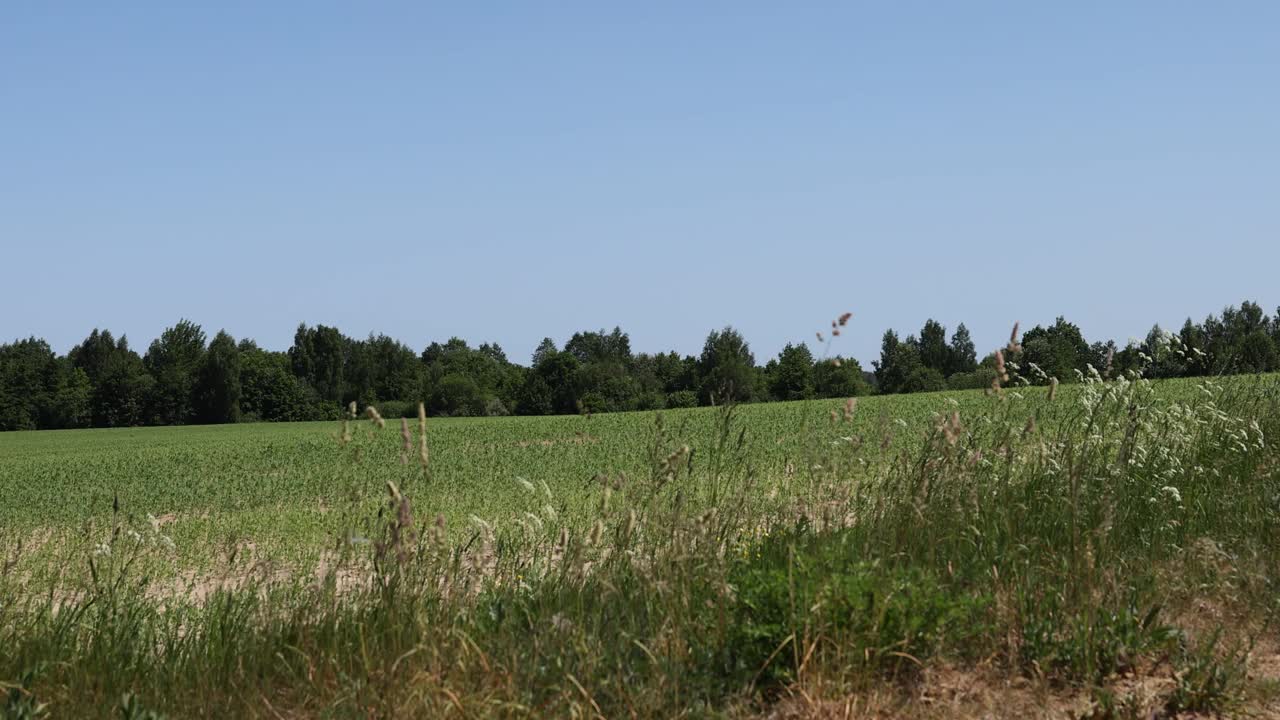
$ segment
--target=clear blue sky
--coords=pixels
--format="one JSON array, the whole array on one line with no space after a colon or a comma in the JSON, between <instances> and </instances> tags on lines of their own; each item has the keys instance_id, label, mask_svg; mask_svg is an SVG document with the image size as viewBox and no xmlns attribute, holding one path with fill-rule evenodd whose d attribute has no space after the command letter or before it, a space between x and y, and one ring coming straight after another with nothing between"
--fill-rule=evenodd
<instances>
[{"instance_id":1,"label":"clear blue sky","mask_svg":"<svg viewBox=\"0 0 1280 720\"><path fill-rule=\"evenodd\" d=\"M621 325L637 350L697 352L708 330L732 323L743 331L762 363L788 340L806 340L846 308L856 317L837 349L870 363L886 326L913 333L931 315L951 329L963 320L983 351L1002 343L1014 319L1029 327L1064 313L1094 339L1142 336L1154 321L1173 326L1246 299L1280 305L1280 2L929 3L637 3L17 2L0 7L0 266L5 281L0 340L37 334L64 352L96 326L127 334L139 350L180 317L284 350L298 322L334 324L353 337L383 331L417 348L452 335L499 342L522 363L545 334L562 343L574 330Z\"/></svg>"}]
</instances>

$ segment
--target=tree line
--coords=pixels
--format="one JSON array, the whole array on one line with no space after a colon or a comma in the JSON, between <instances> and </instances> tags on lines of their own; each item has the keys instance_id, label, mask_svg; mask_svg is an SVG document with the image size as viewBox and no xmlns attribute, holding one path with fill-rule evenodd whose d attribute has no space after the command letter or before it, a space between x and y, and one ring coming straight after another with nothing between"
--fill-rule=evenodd
<instances>
[{"instance_id":1,"label":"tree line","mask_svg":"<svg viewBox=\"0 0 1280 720\"><path fill-rule=\"evenodd\" d=\"M123 337L98 328L63 357L55 353L46 341L34 337L0 345L0 430L74 428L333 419L350 403L378 405L384 416L412 415L421 400L433 416L538 415L693 407L722 401L765 402L986 387L996 375L995 355L978 360L975 344L962 323L948 339L946 328L932 319L903 340L892 329L884 333L880 357L867 373L853 357L816 358L806 343L788 343L776 357L759 366L745 338L731 326L709 333L699 355L633 353L628 335L620 329L577 332L561 347L548 337L540 343L527 366L512 362L496 342L473 347L460 338L432 343L419 353L385 334L353 339L333 327L300 325L287 352L268 351L249 339L236 340L223 329L210 340L199 325L183 319L164 331L140 356ZM1246 302L1197 324L1189 319L1176 335L1154 326L1145 339L1120 347L1113 341L1088 343L1077 326L1061 318L1048 327L1037 326L1023 334L1019 350L1006 357L1031 381L1073 382L1093 368L1114 372L1139 369L1158 378L1280 370L1280 310L1269 318L1256 303ZM831 334L839 334L847 315L832 323Z\"/></svg>"},{"instance_id":2,"label":"tree line","mask_svg":"<svg viewBox=\"0 0 1280 720\"><path fill-rule=\"evenodd\" d=\"M1139 370L1147 378L1172 378L1280 371L1280 307L1274 317L1268 317L1259 305L1245 300L1239 307L1227 307L1220 316L1211 315L1199 324L1188 318L1176 334L1155 324L1143 340L1131 340L1122 347L1112 340L1089 343L1078 326L1060 317L1049 327L1037 326L1025 332L1004 359L1013 363L1028 382L1043 384L1054 378L1063 383L1077 382L1093 370L1113 376ZM901 340L893 329L883 335L880 358L873 362L876 390L885 394L989 387L997 373L996 353L987 354L979 363L968 329L961 323L948 341L945 327L929 319L917 334Z\"/></svg>"}]
</instances>

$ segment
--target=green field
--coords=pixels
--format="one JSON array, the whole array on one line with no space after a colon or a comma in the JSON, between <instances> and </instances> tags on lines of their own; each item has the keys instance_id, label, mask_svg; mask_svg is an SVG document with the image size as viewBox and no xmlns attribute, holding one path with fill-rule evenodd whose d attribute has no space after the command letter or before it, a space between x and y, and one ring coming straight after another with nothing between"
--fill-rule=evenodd
<instances>
[{"instance_id":1,"label":"green field","mask_svg":"<svg viewBox=\"0 0 1280 720\"><path fill-rule=\"evenodd\" d=\"M108 522L117 499L124 516L161 518L182 562L193 561L231 538L290 552L315 550L340 533L352 498L378 498L387 479L411 493L419 512L442 513L452 525L474 516L502 524L532 508L518 478L549 485L555 509L571 521L586 522L602 490L592 479L599 474L640 478L649 473L658 413L641 412L585 416L429 419L430 472L423 474L414 448L408 464L401 463L402 442L397 418L378 431L365 418L352 423L359 451L340 446L341 423L321 422L0 433L0 526L13 533L79 534L86 521ZM785 489L789 473L814 446L857 435L878 446L887 436L894 447L917 442L937 412L985 413L996 402L979 391L860 398L851 423L830 424L831 411L843 412L844 401L818 401L740 406L734 412L747 437L749 462L760 477ZM706 452L718 425L716 408L661 412L661 420L667 439ZM1029 412L1046 390L1031 388L1018 412ZM1063 400L1075 391L1064 388Z\"/></svg>"},{"instance_id":2,"label":"green field","mask_svg":"<svg viewBox=\"0 0 1280 720\"><path fill-rule=\"evenodd\" d=\"M371 421L9 433L0 435L0 681L8 693L0 716L225 717L831 716L857 701L865 712L928 717L1024 716L1049 702L1070 717L1149 717L1152 713L1273 711L1280 691L1280 645L1273 622L1280 546L1280 377L1259 376L1210 380L1090 382L1082 385L860 398L856 405L827 401L571 417L426 420L427 463L420 462L418 422ZM964 692L939 705L935 696L955 684L1003 688L985 705Z\"/></svg>"}]
</instances>

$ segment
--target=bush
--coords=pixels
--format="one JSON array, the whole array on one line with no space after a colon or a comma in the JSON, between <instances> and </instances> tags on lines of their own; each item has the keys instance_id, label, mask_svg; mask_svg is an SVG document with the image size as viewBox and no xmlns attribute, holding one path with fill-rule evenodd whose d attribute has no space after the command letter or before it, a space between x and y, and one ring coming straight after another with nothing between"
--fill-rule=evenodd
<instances>
[{"instance_id":1,"label":"bush","mask_svg":"<svg viewBox=\"0 0 1280 720\"><path fill-rule=\"evenodd\" d=\"M594 392L587 392L580 397L579 404L579 409L581 412L594 413L606 412L610 409L607 401L600 393Z\"/></svg>"},{"instance_id":2,"label":"bush","mask_svg":"<svg viewBox=\"0 0 1280 720\"><path fill-rule=\"evenodd\" d=\"M981 367L973 371L953 374L946 381L947 388L953 390L978 389L990 388L995 376L995 369L988 367Z\"/></svg>"},{"instance_id":3,"label":"bush","mask_svg":"<svg viewBox=\"0 0 1280 720\"><path fill-rule=\"evenodd\" d=\"M942 374L938 370L922 366L917 366L911 370L900 391L905 393L941 391L947 388L947 384Z\"/></svg>"},{"instance_id":4,"label":"bush","mask_svg":"<svg viewBox=\"0 0 1280 720\"><path fill-rule=\"evenodd\" d=\"M484 413L485 399L476 382L468 376L454 373L442 378L432 393L429 405L434 414L442 416L478 416Z\"/></svg>"},{"instance_id":5,"label":"bush","mask_svg":"<svg viewBox=\"0 0 1280 720\"><path fill-rule=\"evenodd\" d=\"M666 403L666 407L671 409L690 408L698 406L698 397L695 392L688 390L684 390L671 393L667 396Z\"/></svg>"},{"instance_id":6,"label":"bush","mask_svg":"<svg viewBox=\"0 0 1280 720\"><path fill-rule=\"evenodd\" d=\"M389 400L383 402L374 404L384 418L390 419L397 418L417 418L417 412L418 402L413 401Z\"/></svg>"},{"instance_id":7,"label":"bush","mask_svg":"<svg viewBox=\"0 0 1280 720\"><path fill-rule=\"evenodd\" d=\"M666 408L666 398L661 392L647 392L639 395L635 400L632 409L640 411L659 410Z\"/></svg>"}]
</instances>

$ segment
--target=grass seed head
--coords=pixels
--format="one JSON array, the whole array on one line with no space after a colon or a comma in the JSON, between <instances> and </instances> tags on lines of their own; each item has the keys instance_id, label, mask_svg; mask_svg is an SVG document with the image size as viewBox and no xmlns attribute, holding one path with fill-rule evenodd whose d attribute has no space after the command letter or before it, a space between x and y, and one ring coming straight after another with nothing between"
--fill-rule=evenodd
<instances>
[{"instance_id":1,"label":"grass seed head","mask_svg":"<svg viewBox=\"0 0 1280 720\"><path fill-rule=\"evenodd\" d=\"M1015 353L1021 351L1022 347L1018 339L1020 322L1015 322L1011 332L1008 349L1011 353Z\"/></svg>"},{"instance_id":2,"label":"grass seed head","mask_svg":"<svg viewBox=\"0 0 1280 720\"><path fill-rule=\"evenodd\" d=\"M628 511L627 519L624 527L622 537L624 542L629 541L633 534L637 526L638 521L636 512L633 508Z\"/></svg>"}]
</instances>

